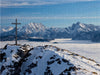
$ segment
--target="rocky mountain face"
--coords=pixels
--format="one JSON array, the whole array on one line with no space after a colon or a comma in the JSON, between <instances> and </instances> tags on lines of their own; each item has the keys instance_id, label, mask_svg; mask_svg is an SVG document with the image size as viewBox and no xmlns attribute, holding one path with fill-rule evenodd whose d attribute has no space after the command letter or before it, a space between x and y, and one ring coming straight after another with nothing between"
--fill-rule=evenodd
<instances>
[{"instance_id":1,"label":"rocky mountain face","mask_svg":"<svg viewBox=\"0 0 100 75\"><path fill-rule=\"evenodd\" d=\"M75 24L74 23L70 29L71 29L71 36L73 40L91 40L92 38L93 36L94 38L94 34L99 31L100 31L100 26L96 26L91 24L85 24L78 22Z\"/></svg>"},{"instance_id":2,"label":"rocky mountain face","mask_svg":"<svg viewBox=\"0 0 100 75\"><path fill-rule=\"evenodd\" d=\"M96 31L92 33L94 34L93 35L91 39L93 42L100 42L100 31Z\"/></svg>"},{"instance_id":3,"label":"rocky mountain face","mask_svg":"<svg viewBox=\"0 0 100 75\"><path fill-rule=\"evenodd\" d=\"M100 38L99 33L100 35L100 26L96 26L92 24L86 24L78 22L77 23L72 25L71 27L63 28L56 28L56 27L54 28L50 27L52 28L48 28L43 25L40 23L31 23L27 25L25 25L21 27L18 28L18 39L27 39L31 37L41 37L45 39L49 39L60 38L72 38L74 40L91 40L95 41L100 40L97 38ZM9 27L8 29L4 28L1 28L1 30L0 34L1 40L14 40L15 30L14 28ZM98 37L95 37L96 36Z\"/></svg>"},{"instance_id":4,"label":"rocky mountain face","mask_svg":"<svg viewBox=\"0 0 100 75\"><path fill-rule=\"evenodd\" d=\"M45 34L46 27L40 23L41 24L35 23L30 23L30 24L23 26L18 29L19 35L25 35L25 34L29 36L42 36L43 34L44 32Z\"/></svg>"},{"instance_id":5,"label":"rocky mountain face","mask_svg":"<svg viewBox=\"0 0 100 75\"><path fill-rule=\"evenodd\" d=\"M1 55L0 62L0 75L99 75L100 73L100 64L97 64L94 60L86 58L83 56L81 56L77 54L71 52L67 50L61 49L54 46L49 45L43 46L34 47L34 48L28 45L17 45L19 46L11 45L7 45L2 49L0 49L0 57Z\"/></svg>"}]
</instances>

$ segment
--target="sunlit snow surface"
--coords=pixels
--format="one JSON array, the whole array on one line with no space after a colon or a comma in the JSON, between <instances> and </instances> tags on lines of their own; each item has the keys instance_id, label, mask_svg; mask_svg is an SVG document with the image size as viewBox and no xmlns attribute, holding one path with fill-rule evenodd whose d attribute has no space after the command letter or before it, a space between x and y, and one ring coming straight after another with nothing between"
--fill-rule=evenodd
<instances>
[{"instance_id":1,"label":"sunlit snow surface","mask_svg":"<svg viewBox=\"0 0 100 75\"><path fill-rule=\"evenodd\" d=\"M23 40L19 40L18 43L21 44L28 44L34 47L38 46L51 45L56 46L60 48L70 50L72 52L79 54L88 58L94 59L96 62L100 63L100 43L94 43L88 40L89 41L81 40L82 41L67 39L56 39L54 40L50 41L52 42L36 42ZM14 44L14 41L5 41L1 42L0 40L0 48L4 47L6 44Z\"/></svg>"}]
</instances>

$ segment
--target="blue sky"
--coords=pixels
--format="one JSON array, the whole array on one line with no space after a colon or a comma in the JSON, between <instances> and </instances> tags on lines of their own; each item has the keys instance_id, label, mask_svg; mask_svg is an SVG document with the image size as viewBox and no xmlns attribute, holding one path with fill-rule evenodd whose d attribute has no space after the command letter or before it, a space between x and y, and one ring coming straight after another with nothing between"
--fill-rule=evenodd
<instances>
[{"instance_id":1,"label":"blue sky","mask_svg":"<svg viewBox=\"0 0 100 75\"><path fill-rule=\"evenodd\" d=\"M4 0L4 1L2 0L0 3L1 3L0 6L1 12L0 10L1 21L1 25L11 25L11 22L14 22L16 17L17 19L18 17L18 21L22 23L22 25L28 24L28 23L32 22L41 23L45 25L45 26L52 27L66 27L72 25L72 24L77 22L79 21L83 23L93 24L98 25L100 25L100 0Z\"/></svg>"}]
</instances>

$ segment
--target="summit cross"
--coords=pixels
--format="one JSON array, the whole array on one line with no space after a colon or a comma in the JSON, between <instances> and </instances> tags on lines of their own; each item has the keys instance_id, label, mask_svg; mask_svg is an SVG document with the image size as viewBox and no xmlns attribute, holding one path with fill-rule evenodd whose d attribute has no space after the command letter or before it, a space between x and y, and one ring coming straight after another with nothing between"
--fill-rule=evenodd
<instances>
[{"instance_id":1,"label":"summit cross","mask_svg":"<svg viewBox=\"0 0 100 75\"><path fill-rule=\"evenodd\" d=\"M15 24L16 25L15 30L16 28L15 39L15 45L17 45L17 25L18 25L22 24L17 22L17 18L16 17L15 23L11 23L11 24Z\"/></svg>"}]
</instances>

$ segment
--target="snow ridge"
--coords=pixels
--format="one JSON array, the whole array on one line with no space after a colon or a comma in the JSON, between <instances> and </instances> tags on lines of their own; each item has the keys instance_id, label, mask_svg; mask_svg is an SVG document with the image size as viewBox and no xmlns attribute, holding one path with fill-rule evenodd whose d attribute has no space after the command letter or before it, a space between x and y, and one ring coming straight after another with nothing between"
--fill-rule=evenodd
<instances>
[{"instance_id":1,"label":"snow ridge","mask_svg":"<svg viewBox=\"0 0 100 75\"><path fill-rule=\"evenodd\" d=\"M3 50L2 48L0 55L2 55L2 59L0 61L1 61L0 64L1 75L5 75L8 74L12 75L16 73L18 73L18 75L48 75L48 74L53 75L76 75L74 74L81 75L99 75L100 73L100 64L97 64L94 60L86 58L83 56L81 56L77 54L71 52L67 50L61 49L54 46L49 45L43 46L34 47L34 48L28 45L26 45L20 46L22 45L17 46L11 45L7 45Z\"/></svg>"}]
</instances>

